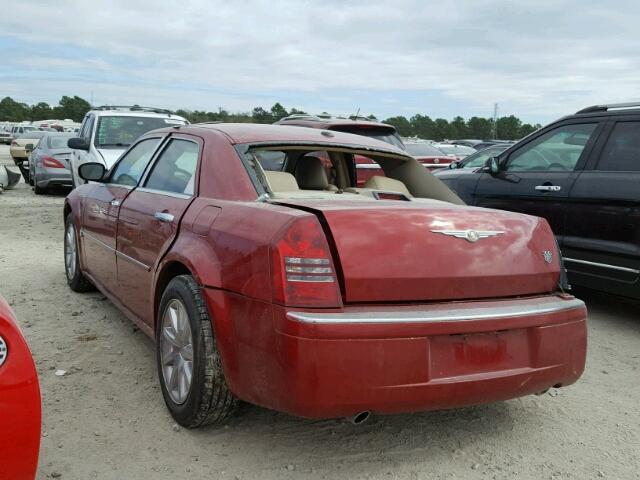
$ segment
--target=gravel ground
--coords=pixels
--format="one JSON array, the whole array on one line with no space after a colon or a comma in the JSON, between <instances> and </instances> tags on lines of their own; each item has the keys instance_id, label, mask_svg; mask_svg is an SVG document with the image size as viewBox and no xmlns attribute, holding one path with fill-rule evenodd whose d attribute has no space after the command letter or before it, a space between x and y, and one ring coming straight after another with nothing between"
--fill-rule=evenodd
<instances>
[{"instance_id":1,"label":"gravel ground","mask_svg":"<svg viewBox=\"0 0 640 480\"><path fill-rule=\"evenodd\" d=\"M372 418L358 427L339 420L315 421L294 418L268 410L247 406L243 415L225 427L189 431L176 426L165 409L157 381L152 342L99 293L75 294L66 286L63 269L62 242L62 212L64 194L37 196L22 182L15 189L0 194L0 291L16 312L37 363L43 398L43 434L38 478L89 479L199 479L206 478L255 479L320 478L443 479L541 479L640 478L640 307L633 303L587 291L578 292L590 309L589 350L586 372L577 384L542 395L460 410ZM0 147L0 164L11 164L6 146ZM56 368L68 371L64 376L55 376Z\"/></svg>"}]
</instances>

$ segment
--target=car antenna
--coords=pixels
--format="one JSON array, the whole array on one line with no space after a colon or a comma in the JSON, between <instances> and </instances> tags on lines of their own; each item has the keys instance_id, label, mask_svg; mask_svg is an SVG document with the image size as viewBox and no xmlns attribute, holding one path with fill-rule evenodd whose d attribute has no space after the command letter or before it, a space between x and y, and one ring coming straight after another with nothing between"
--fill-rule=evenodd
<instances>
[{"instance_id":1,"label":"car antenna","mask_svg":"<svg viewBox=\"0 0 640 480\"><path fill-rule=\"evenodd\" d=\"M360 108L359 106L354 117L351 117L355 120L357 120L359 115L360 109Z\"/></svg>"}]
</instances>

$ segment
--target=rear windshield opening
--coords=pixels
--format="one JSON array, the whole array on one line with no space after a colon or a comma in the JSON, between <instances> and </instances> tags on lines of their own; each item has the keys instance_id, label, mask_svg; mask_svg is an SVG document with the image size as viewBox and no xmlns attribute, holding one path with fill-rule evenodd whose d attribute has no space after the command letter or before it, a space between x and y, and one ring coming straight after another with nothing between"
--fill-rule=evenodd
<instances>
[{"instance_id":1,"label":"rear windshield opening","mask_svg":"<svg viewBox=\"0 0 640 480\"><path fill-rule=\"evenodd\" d=\"M412 157L389 152L356 149L352 147L334 147L328 148L324 145L294 146L248 146L238 145L237 149L256 187L258 195L268 198L315 198L345 200L372 200L413 201L418 198L429 198L457 203L461 203L453 193ZM358 188L356 160L365 156L380 166L379 174L374 174L362 185Z\"/></svg>"}]
</instances>

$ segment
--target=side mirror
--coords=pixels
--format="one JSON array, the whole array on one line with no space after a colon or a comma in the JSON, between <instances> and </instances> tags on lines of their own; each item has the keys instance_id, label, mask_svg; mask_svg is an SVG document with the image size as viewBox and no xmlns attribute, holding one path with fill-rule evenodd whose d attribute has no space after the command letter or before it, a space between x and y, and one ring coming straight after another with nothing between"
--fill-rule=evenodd
<instances>
[{"instance_id":1,"label":"side mirror","mask_svg":"<svg viewBox=\"0 0 640 480\"><path fill-rule=\"evenodd\" d=\"M78 169L78 173L80 177L84 180L89 181L94 181L98 182L102 180L106 172L106 168L103 164L95 162L89 162L80 165Z\"/></svg>"},{"instance_id":2,"label":"side mirror","mask_svg":"<svg viewBox=\"0 0 640 480\"><path fill-rule=\"evenodd\" d=\"M498 175L500 172L500 165L497 157L491 157L486 160L485 165L483 171L484 171L491 174L492 175Z\"/></svg>"},{"instance_id":3,"label":"side mirror","mask_svg":"<svg viewBox=\"0 0 640 480\"><path fill-rule=\"evenodd\" d=\"M82 138L78 137L73 137L75 138L70 138L67 143L68 147L72 149L76 149L80 150L89 151L89 143L87 142Z\"/></svg>"}]
</instances>

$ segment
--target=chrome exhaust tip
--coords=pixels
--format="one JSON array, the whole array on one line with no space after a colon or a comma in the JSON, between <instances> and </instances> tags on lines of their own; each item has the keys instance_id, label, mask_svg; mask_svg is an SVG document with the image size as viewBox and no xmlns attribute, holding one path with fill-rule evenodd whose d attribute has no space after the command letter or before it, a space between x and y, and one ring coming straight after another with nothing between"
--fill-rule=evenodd
<instances>
[{"instance_id":1,"label":"chrome exhaust tip","mask_svg":"<svg viewBox=\"0 0 640 480\"><path fill-rule=\"evenodd\" d=\"M363 411L351 416L346 419L351 423L355 425L358 425L363 423L367 421L370 416L370 412L368 411Z\"/></svg>"}]
</instances>

